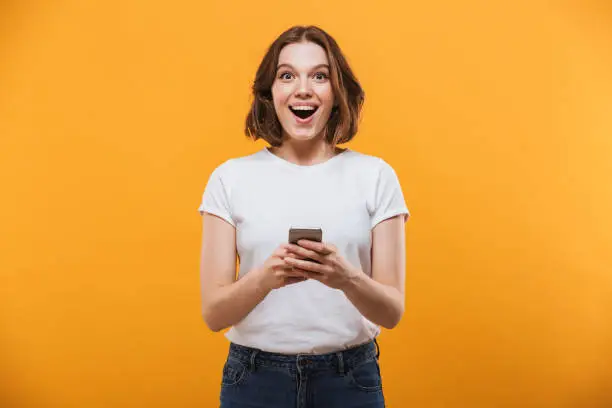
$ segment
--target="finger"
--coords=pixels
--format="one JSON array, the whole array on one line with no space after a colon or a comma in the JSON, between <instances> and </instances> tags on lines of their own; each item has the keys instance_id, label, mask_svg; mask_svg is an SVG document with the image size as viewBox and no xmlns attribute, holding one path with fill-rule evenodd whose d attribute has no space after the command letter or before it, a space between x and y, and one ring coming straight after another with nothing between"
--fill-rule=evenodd
<instances>
[{"instance_id":1,"label":"finger","mask_svg":"<svg viewBox=\"0 0 612 408\"><path fill-rule=\"evenodd\" d=\"M292 266L287 263L286 264L285 257L279 257L271 261L273 266L273 267L281 269L281 270L290 269Z\"/></svg>"},{"instance_id":2,"label":"finger","mask_svg":"<svg viewBox=\"0 0 612 408\"><path fill-rule=\"evenodd\" d=\"M288 249L288 244L282 244L274 251L273 255L282 259L283 258L289 254Z\"/></svg>"},{"instance_id":3,"label":"finger","mask_svg":"<svg viewBox=\"0 0 612 408\"><path fill-rule=\"evenodd\" d=\"M316 252L324 256L336 252L336 248L334 245L321 242L312 241L308 240L299 240L298 245L305 248Z\"/></svg>"},{"instance_id":4,"label":"finger","mask_svg":"<svg viewBox=\"0 0 612 408\"><path fill-rule=\"evenodd\" d=\"M304 275L301 271L297 270L296 269L295 267L286 262L286 259L282 261L283 263L284 264L279 266L279 276L286 277L303 277Z\"/></svg>"},{"instance_id":5,"label":"finger","mask_svg":"<svg viewBox=\"0 0 612 408\"><path fill-rule=\"evenodd\" d=\"M294 278L296 277L303 278L306 276L305 275L304 271L295 269L296 268L292 268L283 272L283 276L286 278Z\"/></svg>"},{"instance_id":6,"label":"finger","mask_svg":"<svg viewBox=\"0 0 612 408\"><path fill-rule=\"evenodd\" d=\"M314 272L322 274L328 274L333 272L333 268L331 266L317 263L305 260L296 259L289 256L285 258L285 262L290 265L296 268L302 269L310 272Z\"/></svg>"},{"instance_id":7,"label":"finger","mask_svg":"<svg viewBox=\"0 0 612 408\"><path fill-rule=\"evenodd\" d=\"M291 251L288 251L286 256L284 257L291 257L297 259L307 259L307 257L305 257L299 254L297 254Z\"/></svg>"},{"instance_id":8,"label":"finger","mask_svg":"<svg viewBox=\"0 0 612 408\"><path fill-rule=\"evenodd\" d=\"M292 254L296 254L298 258L306 259L310 259L321 263L323 262L323 258L320 254L316 252L302 247L298 245L289 244L288 251Z\"/></svg>"},{"instance_id":9,"label":"finger","mask_svg":"<svg viewBox=\"0 0 612 408\"><path fill-rule=\"evenodd\" d=\"M309 271L302 269L298 268L294 268L294 270L299 272L300 273L307 279L311 279L315 280L320 281L322 282L325 278L326 275L316 272Z\"/></svg>"},{"instance_id":10,"label":"finger","mask_svg":"<svg viewBox=\"0 0 612 408\"><path fill-rule=\"evenodd\" d=\"M285 278L285 285L289 285L305 281L308 278L302 277L287 277L289 278Z\"/></svg>"}]
</instances>

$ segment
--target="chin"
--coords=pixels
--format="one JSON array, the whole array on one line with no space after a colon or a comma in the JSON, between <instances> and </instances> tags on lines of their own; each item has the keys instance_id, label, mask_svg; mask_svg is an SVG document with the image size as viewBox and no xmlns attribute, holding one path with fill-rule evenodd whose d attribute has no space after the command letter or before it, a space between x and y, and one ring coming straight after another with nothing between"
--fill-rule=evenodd
<instances>
[{"instance_id":1,"label":"chin","mask_svg":"<svg viewBox=\"0 0 612 408\"><path fill-rule=\"evenodd\" d=\"M294 137L296 138L294 139L301 140L311 140L316 138L316 136L314 135L299 135Z\"/></svg>"},{"instance_id":2,"label":"chin","mask_svg":"<svg viewBox=\"0 0 612 408\"><path fill-rule=\"evenodd\" d=\"M316 135L312 134L288 134L289 138L290 139L298 141L306 141L311 140L316 138Z\"/></svg>"},{"instance_id":3,"label":"chin","mask_svg":"<svg viewBox=\"0 0 612 408\"><path fill-rule=\"evenodd\" d=\"M324 131L324 129L322 129L318 131L314 131L314 129L310 129L310 130L306 132L302 131L294 132L288 132L289 138L296 140L303 141L312 140L318 138L318 137L323 135Z\"/></svg>"}]
</instances>

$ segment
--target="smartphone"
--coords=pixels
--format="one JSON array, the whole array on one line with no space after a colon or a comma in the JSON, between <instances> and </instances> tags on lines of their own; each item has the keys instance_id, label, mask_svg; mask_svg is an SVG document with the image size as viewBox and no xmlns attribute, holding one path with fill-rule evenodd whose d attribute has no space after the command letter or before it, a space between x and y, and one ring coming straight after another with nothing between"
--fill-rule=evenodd
<instances>
[{"instance_id":1,"label":"smartphone","mask_svg":"<svg viewBox=\"0 0 612 408\"><path fill-rule=\"evenodd\" d=\"M298 245L297 242L302 239L304 239L318 242L322 242L322 229L318 228L290 228L289 233L289 243L293 244ZM320 264L321 263L313 259L308 258L304 260L306 260Z\"/></svg>"},{"instance_id":2,"label":"smartphone","mask_svg":"<svg viewBox=\"0 0 612 408\"><path fill-rule=\"evenodd\" d=\"M291 227L289 231L289 243L296 244L299 240L304 239L318 242L322 242L322 229L318 228L295 228Z\"/></svg>"}]
</instances>

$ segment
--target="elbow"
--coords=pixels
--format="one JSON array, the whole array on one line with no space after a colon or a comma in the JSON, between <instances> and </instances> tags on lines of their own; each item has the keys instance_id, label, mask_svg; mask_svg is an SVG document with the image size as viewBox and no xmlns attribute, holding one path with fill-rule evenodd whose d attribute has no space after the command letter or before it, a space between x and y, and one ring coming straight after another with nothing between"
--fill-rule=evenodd
<instances>
[{"instance_id":1,"label":"elbow","mask_svg":"<svg viewBox=\"0 0 612 408\"><path fill-rule=\"evenodd\" d=\"M387 319L385 322L381 322L381 326L389 330L395 328L399 323L401 319L401 315L400 317L395 317Z\"/></svg>"},{"instance_id":2,"label":"elbow","mask_svg":"<svg viewBox=\"0 0 612 408\"><path fill-rule=\"evenodd\" d=\"M220 326L214 326L210 325L208 326L210 330L216 333L221 331L225 328Z\"/></svg>"},{"instance_id":3,"label":"elbow","mask_svg":"<svg viewBox=\"0 0 612 408\"><path fill-rule=\"evenodd\" d=\"M223 327L212 320L205 317L204 316L204 320L207 326L211 331L215 332L219 332L225 327Z\"/></svg>"},{"instance_id":4,"label":"elbow","mask_svg":"<svg viewBox=\"0 0 612 408\"><path fill-rule=\"evenodd\" d=\"M404 307L403 302L396 307L391 309L387 315L385 321L381 322L381 326L387 329L392 329L396 327L399 323L404 313Z\"/></svg>"},{"instance_id":5,"label":"elbow","mask_svg":"<svg viewBox=\"0 0 612 408\"><path fill-rule=\"evenodd\" d=\"M203 319L205 323L210 330L214 332L218 332L224 329L224 327L213 319L208 316L205 314L203 314Z\"/></svg>"},{"instance_id":6,"label":"elbow","mask_svg":"<svg viewBox=\"0 0 612 408\"><path fill-rule=\"evenodd\" d=\"M202 311L202 316L205 323L210 330L214 332L218 332L224 329L225 327L215 316L215 314L211 311L209 307L205 307Z\"/></svg>"}]
</instances>

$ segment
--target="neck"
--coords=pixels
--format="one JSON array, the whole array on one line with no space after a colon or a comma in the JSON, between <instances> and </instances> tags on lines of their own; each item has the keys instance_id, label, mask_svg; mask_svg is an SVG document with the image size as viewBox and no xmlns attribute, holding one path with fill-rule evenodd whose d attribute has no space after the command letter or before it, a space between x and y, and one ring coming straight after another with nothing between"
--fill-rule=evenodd
<instances>
[{"instance_id":1,"label":"neck","mask_svg":"<svg viewBox=\"0 0 612 408\"><path fill-rule=\"evenodd\" d=\"M294 141L296 140L286 139L280 147L271 147L270 151L280 157L290 162L300 165L312 165L324 162L328 160L344 150L328 144L325 140Z\"/></svg>"}]
</instances>

